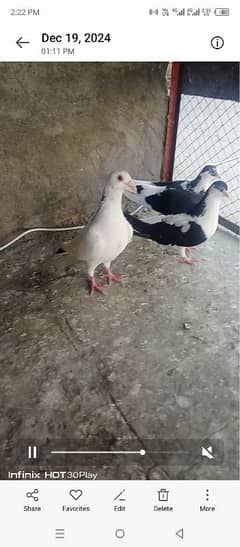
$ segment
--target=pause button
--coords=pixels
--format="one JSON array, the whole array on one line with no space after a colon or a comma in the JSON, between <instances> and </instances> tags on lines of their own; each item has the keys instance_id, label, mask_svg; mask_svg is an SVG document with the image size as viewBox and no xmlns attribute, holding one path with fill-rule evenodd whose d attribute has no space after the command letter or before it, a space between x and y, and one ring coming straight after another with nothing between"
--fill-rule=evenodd
<instances>
[{"instance_id":1,"label":"pause button","mask_svg":"<svg viewBox=\"0 0 240 547\"><path fill-rule=\"evenodd\" d=\"M37 446L28 446L28 452L27 450L28 455L28 459L30 460L34 460L38 459L38 453L39 451Z\"/></svg>"}]
</instances>

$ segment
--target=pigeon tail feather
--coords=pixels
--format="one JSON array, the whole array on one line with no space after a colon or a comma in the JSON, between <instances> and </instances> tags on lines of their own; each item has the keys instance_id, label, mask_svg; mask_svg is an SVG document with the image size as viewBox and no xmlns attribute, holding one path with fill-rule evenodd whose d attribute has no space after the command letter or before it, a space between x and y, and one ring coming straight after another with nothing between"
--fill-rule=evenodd
<instances>
[{"instance_id":1,"label":"pigeon tail feather","mask_svg":"<svg viewBox=\"0 0 240 547\"><path fill-rule=\"evenodd\" d=\"M135 235L149 239L153 238L152 237L152 225L144 222L138 218L132 215L130 215L126 210L124 214L128 221L132 226L134 230L134 235Z\"/></svg>"}]
</instances>

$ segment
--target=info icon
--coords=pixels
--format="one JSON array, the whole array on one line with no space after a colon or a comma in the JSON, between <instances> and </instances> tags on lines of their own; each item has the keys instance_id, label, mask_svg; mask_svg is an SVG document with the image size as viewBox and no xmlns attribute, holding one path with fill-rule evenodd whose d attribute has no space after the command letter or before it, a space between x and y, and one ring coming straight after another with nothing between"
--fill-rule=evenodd
<instances>
[{"instance_id":1,"label":"info icon","mask_svg":"<svg viewBox=\"0 0 240 547\"><path fill-rule=\"evenodd\" d=\"M220 36L214 36L211 40L211 46L215 49L221 49L224 45L224 39Z\"/></svg>"}]
</instances>

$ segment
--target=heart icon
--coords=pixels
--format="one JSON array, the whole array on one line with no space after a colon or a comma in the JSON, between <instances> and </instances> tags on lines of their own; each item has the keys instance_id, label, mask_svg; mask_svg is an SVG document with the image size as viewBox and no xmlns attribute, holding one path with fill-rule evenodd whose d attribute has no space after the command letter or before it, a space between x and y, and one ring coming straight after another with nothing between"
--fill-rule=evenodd
<instances>
[{"instance_id":1,"label":"heart icon","mask_svg":"<svg viewBox=\"0 0 240 547\"><path fill-rule=\"evenodd\" d=\"M71 489L69 493L72 498L76 501L81 497L83 493L82 490L78 489L78 490Z\"/></svg>"}]
</instances>

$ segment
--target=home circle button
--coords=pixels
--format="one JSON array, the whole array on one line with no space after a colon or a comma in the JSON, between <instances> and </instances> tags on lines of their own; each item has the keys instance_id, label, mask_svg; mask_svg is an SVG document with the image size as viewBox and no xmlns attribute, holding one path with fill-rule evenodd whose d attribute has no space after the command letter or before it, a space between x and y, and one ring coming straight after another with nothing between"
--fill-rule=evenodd
<instances>
[{"instance_id":1,"label":"home circle button","mask_svg":"<svg viewBox=\"0 0 240 547\"><path fill-rule=\"evenodd\" d=\"M117 529L115 532L115 537L119 539L123 539L125 536L125 530L121 529Z\"/></svg>"}]
</instances>

